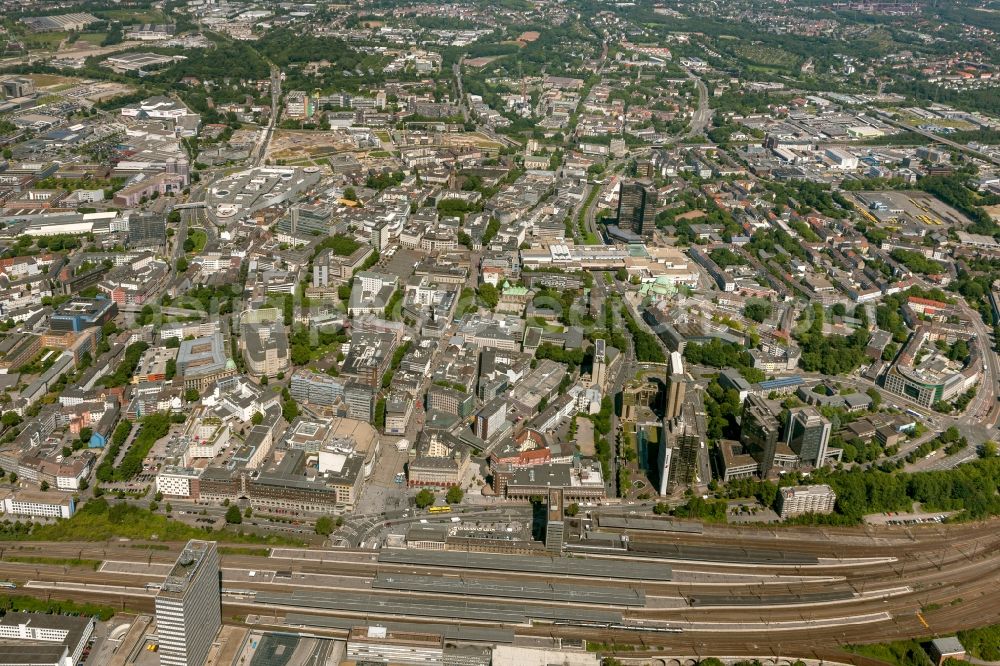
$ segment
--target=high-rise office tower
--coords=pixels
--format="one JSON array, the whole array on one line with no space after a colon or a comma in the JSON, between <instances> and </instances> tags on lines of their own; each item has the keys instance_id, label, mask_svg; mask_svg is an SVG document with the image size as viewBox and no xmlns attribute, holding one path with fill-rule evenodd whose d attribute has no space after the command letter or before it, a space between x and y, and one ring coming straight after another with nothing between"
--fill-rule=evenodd
<instances>
[{"instance_id":1,"label":"high-rise office tower","mask_svg":"<svg viewBox=\"0 0 1000 666\"><path fill-rule=\"evenodd\" d=\"M219 559L215 542L209 541L191 540L187 544L169 573L155 599L155 609L159 640L160 662L163 666L199 666L205 663L210 648L221 626L221 596Z\"/></svg>"},{"instance_id":2,"label":"high-rise office tower","mask_svg":"<svg viewBox=\"0 0 1000 666\"><path fill-rule=\"evenodd\" d=\"M659 473L659 494L665 495L672 491L679 485L686 485L697 481L699 465L699 456L707 456L705 445L707 434L706 416L701 391L693 390L686 394L680 407L678 416L671 420L664 420L665 425L659 451L658 461ZM709 479L699 479L703 483L707 483Z\"/></svg>"},{"instance_id":3,"label":"high-rise office tower","mask_svg":"<svg viewBox=\"0 0 1000 666\"><path fill-rule=\"evenodd\" d=\"M592 366L592 385L603 388L607 379L607 374L606 341L599 338L594 341L594 354Z\"/></svg>"},{"instance_id":4,"label":"high-rise office tower","mask_svg":"<svg viewBox=\"0 0 1000 666\"><path fill-rule=\"evenodd\" d=\"M651 238L655 229L656 205L656 192L651 186L638 181L623 182L620 187L617 223L620 228L630 230L645 238Z\"/></svg>"},{"instance_id":5,"label":"high-rise office tower","mask_svg":"<svg viewBox=\"0 0 1000 666\"><path fill-rule=\"evenodd\" d=\"M804 407L790 412L786 429L786 442L791 450L799 456L801 462L816 467L822 466L826 457L831 431L831 423L813 407Z\"/></svg>"},{"instance_id":6,"label":"high-rise office tower","mask_svg":"<svg viewBox=\"0 0 1000 666\"><path fill-rule=\"evenodd\" d=\"M758 472L761 477L766 477L773 466L780 428L779 422L763 398L754 394L749 394L744 402L741 421L740 441L744 444L747 451L758 463Z\"/></svg>"},{"instance_id":7,"label":"high-rise office tower","mask_svg":"<svg viewBox=\"0 0 1000 666\"><path fill-rule=\"evenodd\" d=\"M166 220L162 214L151 212L134 212L129 216L127 238L129 247L158 247L166 244Z\"/></svg>"},{"instance_id":8,"label":"high-rise office tower","mask_svg":"<svg viewBox=\"0 0 1000 666\"><path fill-rule=\"evenodd\" d=\"M689 378L685 374L683 358L680 352L675 351L670 353L669 362L669 369L666 382L666 403L664 416L665 420L672 420L679 416L684 402L686 387Z\"/></svg>"}]
</instances>

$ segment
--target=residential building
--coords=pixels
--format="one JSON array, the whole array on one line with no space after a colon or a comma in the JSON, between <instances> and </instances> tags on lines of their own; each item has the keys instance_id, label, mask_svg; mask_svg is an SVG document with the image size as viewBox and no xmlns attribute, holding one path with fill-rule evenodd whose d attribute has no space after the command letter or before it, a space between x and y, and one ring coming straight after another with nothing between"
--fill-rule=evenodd
<instances>
[{"instance_id":1,"label":"residential building","mask_svg":"<svg viewBox=\"0 0 1000 666\"><path fill-rule=\"evenodd\" d=\"M446 488L461 485L470 464L470 452L468 447L449 436L436 433L428 435L424 432L416 446L411 449L407 469L409 487L424 486Z\"/></svg>"},{"instance_id":2,"label":"residential building","mask_svg":"<svg viewBox=\"0 0 1000 666\"><path fill-rule=\"evenodd\" d=\"M475 406L475 395L454 388L435 384L428 389L426 396L426 409L439 411L457 416L461 418L468 418L472 413Z\"/></svg>"},{"instance_id":3,"label":"residential building","mask_svg":"<svg viewBox=\"0 0 1000 666\"><path fill-rule=\"evenodd\" d=\"M413 412L414 402L410 395L403 391L391 391L386 401L385 414L385 420L384 433L391 435L404 435L408 426Z\"/></svg>"},{"instance_id":4,"label":"residential building","mask_svg":"<svg viewBox=\"0 0 1000 666\"><path fill-rule=\"evenodd\" d=\"M8 612L0 620L0 663L21 666L74 666L82 661L83 653L94 632L97 620L93 617L72 616L43 613Z\"/></svg>"},{"instance_id":5,"label":"residential building","mask_svg":"<svg viewBox=\"0 0 1000 666\"><path fill-rule=\"evenodd\" d=\"M50 328L54 331L64 331L79 332L87 328L97 328L114 319L118 313L118 309L114 301L108 298L95 298L91 299L79 297L68 300L59 305L50 317Z\"/></svg>"},{"instance_id":6,"label":"residential building","mask_svg":"<svg viewBox=\"0 0 1000 666\"><path fill-rule=\"evenodd\" d=\"M352 334L350 348L341 366L341 374L356 378L358 382L366 384L374 388L380 387L383 375L387 371L397 344L397 336L393 333L385 333L356 331Z\"/></svg>"},{"instance_id":7,"label":"residential building","mask_svg":"<svg viewBox=\"0 0 1000 666\"><path fill-rule=\"evenodd\" d=\"M183 380L185 388L192 388L202 391L219 379L234 375L236 371L235 364L226 354L222 333L217 332L212 335L191 340L182 340L176 362L177 375Z\"/></svg>"},{"instance_id":8,"label":"residential building","mask_svg":"<svg viewBox=\"0 0 1000 666\"><path fill-rule=\"evenodd\" d=\"M499 496L511 499L529 499L534 496L547 496L550 489L557 488L562 489L564 501L573 502L600 500L606 498L606 490L599 463L577 461L572 463L553 463L518 469L498 468L493 472L495 490L500 489Z\"/></svg>"},{"instance_id":9,"label":"residential building","mask_svg":"<svg viewBox=\"0 0 1000 666\"><path fill-rule=\"evenodd\" d=\"M733 480L752 477L756 475L759 467L757 461L750 455L744 452L743 445L739 442L731 440L720 440L714 450L715 456L716 476L725 483Z\"/></svg>"},{"instance_id":10,"label":"residential building","mask_svg":"<svg viewBox=\"0 0 1000 666\"><path fill-rule=\"evenodd\" d=\"M289 390L292 397L299 402L327 407L331 407L344 398L345 381L329 375L317 373L308 369L302 368L296 370L291 378Z\"/></svg>"},{"instance_id":11,"label":"residential building","mask_svg":"<svg viewBox=\"0 0 1000 666\"><path fill-rule=\"evenodd\" d=\"M510 425L507 419L507 413L508 405L506 397L497 397L492 400L482 407L476 415L475 422L475 431L477 436L484 441L488 441L509 430Z\"/></svg>"},{"instance_id":12,"label":"residential building","mask_svg":"<svg viewBox=\"0 0 1000 666\"><path fill-rule=\"evenodd\" d=\"M255 375L273 377L282 372L286 371L290 366L290 351L286 331L281 321L269 323L244 323L241 328L240 344L242 348L248 372Z\"/></svg>"},{"instance_id":13,"label":"residential building","mask_svg":"<svg viewBox=\"0 0 1000 666\"><path fill-rule=\"evenodd\" d=\"M809 486L793 486L779 489L778 502L778 512L782 519L807 513L828 514L833 512L837 496L829 485L811 485Z\"/></svg>"},{"instance_id":14,"label":"residential building","mask_svg":"<svg viewBox=\"0 0 1000 666\"><path fill-rule=\"evenodd\" d=\"M344 401L347 406L347 417L370 423L373 420L377 394L377 390L370 385L358 382L350 381L344 386Z\"/></svg>"},{"instance_id":15,"label":"residential building","mask_svg":"<svg viewBox=\"0 0 1000 666\"><path fill-rule=\"evenodd\" d=\"M58 518L69 519L75 514L75 503L72 495L49 491L45 492L26 490L18 490L8 494L2 501L3 511L8 516L23 516L35 518Z\"/></svg>"}]
</instances>

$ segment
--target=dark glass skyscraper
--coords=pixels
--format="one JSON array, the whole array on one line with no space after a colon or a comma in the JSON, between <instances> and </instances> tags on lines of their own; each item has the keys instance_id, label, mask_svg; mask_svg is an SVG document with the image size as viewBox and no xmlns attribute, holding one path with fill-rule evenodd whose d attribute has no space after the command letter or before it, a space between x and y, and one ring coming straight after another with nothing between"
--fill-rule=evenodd
<instances>
[{"instance_id":1,"label":"dark glass skyscraper","mask_svg":"<svg viewBox=\"0 0 1000 666\"><path fill-rule=\"evenodd\" d=\"M649 185L638 181L622 182L619 195L618 216L618 226L623 229L627 229L645 238L651 238L655 229L656 204L656 191Z\"/></svg>"}]
</instances>

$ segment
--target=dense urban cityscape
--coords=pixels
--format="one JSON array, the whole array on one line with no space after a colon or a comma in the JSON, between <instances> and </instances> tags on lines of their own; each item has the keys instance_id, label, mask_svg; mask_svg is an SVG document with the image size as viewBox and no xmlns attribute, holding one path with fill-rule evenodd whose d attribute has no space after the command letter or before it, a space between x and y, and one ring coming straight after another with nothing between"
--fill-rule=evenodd
<instances>
[{"instance_id":1,"label":"dense urban cityscape","mask_svg":"<svg viewBox=\"0 0 1000 666\"><path fill-rule=\"evenodd\" d=\"M995 0L604 0L305 3L264 0L0 0L0 664L27 666L389 666L943 666L1000 664L1000 431L1000 4Z\"/></svg>"}]
</instances>

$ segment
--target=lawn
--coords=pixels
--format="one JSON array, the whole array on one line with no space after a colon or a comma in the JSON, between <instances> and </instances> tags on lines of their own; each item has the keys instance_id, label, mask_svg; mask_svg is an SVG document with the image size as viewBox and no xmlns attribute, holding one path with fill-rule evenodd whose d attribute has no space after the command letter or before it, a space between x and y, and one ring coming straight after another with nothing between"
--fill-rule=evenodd
<instances>
[{"instance_id":1,"label":"lawn","mask_svg":"<svg viewBox=\"0 0 1000 666\"><path fill-rule=\"evenodd\" d=\"M110 9L108 10L100 10L92 12L97 16L101 18L122 21L127 21L131 23L141 23L160 24L167 23L167 17L162 11L153 9L146 11L137 11L133 9Z\"/></svg>"},{"instance_id":2,"label":"lawn","mask_svg":"<svg viewBox=\"0 0 1000 666\"><path fill-rule=\"evenodd\" d=\"M789 68L796 66L799 59L794 55L782 49L758 43L754 44L742 43L732 49L737 57L746 62L766 67Z\"/></svg>"},{"instance_id":3,"label":"lawn","mask_svg":"<svg viewBox=\"0 0 1000 666\"><path fill-rule=\"evenodd\" d=\"M229 529L215 530L193 527L159 513L154 513L142 508L122 502L107 502L102 498L87 502L71 519L62 520L35 528L29 539L35 541L105 541L117 537L124 537L134 539L168 541L186 541L190 539L210 539L222 542L287 545L302 545L303 541L275 535L267 537L234 532Z\"/></svg>"},{"instance_id":4,"label":"lawn","mask_svg":"<svg viewBox=\"0 0 1000 666\"><path fill-rule=\"evenodd\" d=\"M189 236L194 243L193 253L197 254L203 251L208 239L206 232L203 229L191 229Z\"/></svg>"},{"instance_id":5,"label":"lawn","mask_svg":"<svg viewBox=\"0 0 1000 666\"><path fill-rule=\"evenodd\" d=\"M56 50L62 41L68 37L68 33L64 32L46 32L27 35L23 38L23 43L28 50Z\"/></svg>"},{"instance_id":6,"label":"lawn","mask_svg":"<svg viewBox=\"0 0 1000 666\"><path fill-rule=\"evenodd\" d=\"M79 36L78 42L85 42L96 46L100 46L107 35L107 33L84 33Z\"/></svg>"},{"instance_id":7,"label":"lawn","mask_svg":"<svg viewBox=\"0 0 1000 666\"><path fill-rule=\"evenodd\" d=\"M3 561L17 563L29 564L50 565L69 567L79 567L88 568L95 571L99 568L102 560L73 558L63 558L36 556L15 556L9 555L3 558Z\"/></svg>"},{"instance_id":8,"label":"lawn","mask_svg":"<svg viewBox=\"0 0 1000 666\"><path fill-rule=\"evenodd\" d=\"M74 85L80 83L79 79L59 75L47 74L29 74L26 76L33 81L36 87L40 88L59 85Z\"/></svg>"},{"instance_id":9,"label":"lawn","mask_svg":"<svg viewBox=\"0 0 1000 666\"><path fill-rule=\"evenodd\" d=\"M852 652L898 666L931 666L932 662L917 639L875 644L853 645L847 646L848 650Z\"/></svg>"}]
</instances>

